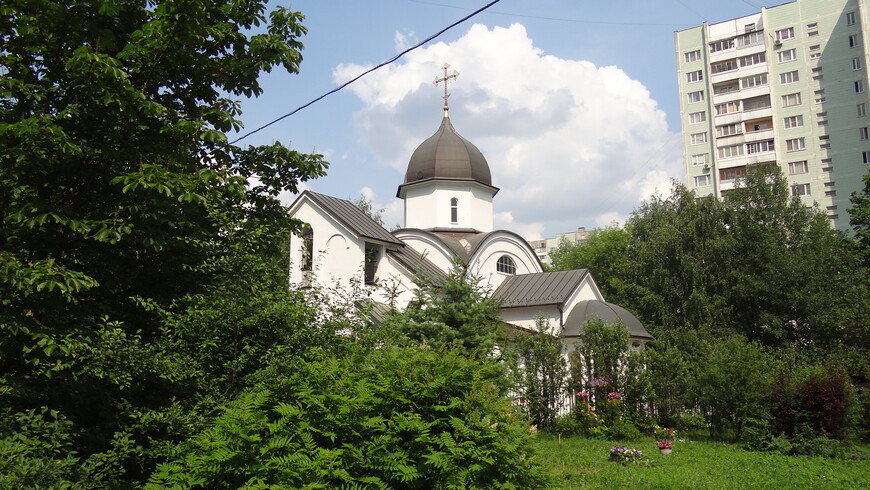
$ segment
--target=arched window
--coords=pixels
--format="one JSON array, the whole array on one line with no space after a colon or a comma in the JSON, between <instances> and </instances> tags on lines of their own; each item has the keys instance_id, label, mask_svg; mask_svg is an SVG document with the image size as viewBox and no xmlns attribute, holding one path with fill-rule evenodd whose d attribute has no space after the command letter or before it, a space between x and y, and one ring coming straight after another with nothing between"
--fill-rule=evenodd
<instances>
[{"instance_id":1,"label":"arched window","mask_svg":"<svg viewBox=\"0 0 870 490\"><path fill-rule=\"evenodd\" d=\"M313 267L313 230L310 225L304 223L301 231L302 249L302 255L300 263L301 269L303 271L311 271Z\"/></svg>"},{"instance_id":2,"label":"arched window","mask_svg":"<svg viewBox=\"0 0 870 490\"><path fill-rule=\"evenodd\" d=\"M497 264L497 271L499 272L513 275L516 274L516 266L512 258L507 255L503 255L498 259Z\"/></svg>"},{"instance_id":3,"label":"arched window","mask_svg":"<svg viewBox=\"0 0 870 490\"><path fill-rule=\"evenodd\" d=\"M458 223L458 199L453 197L450 201L450 209L451 223Z\"/></svg>"}]
</instances>

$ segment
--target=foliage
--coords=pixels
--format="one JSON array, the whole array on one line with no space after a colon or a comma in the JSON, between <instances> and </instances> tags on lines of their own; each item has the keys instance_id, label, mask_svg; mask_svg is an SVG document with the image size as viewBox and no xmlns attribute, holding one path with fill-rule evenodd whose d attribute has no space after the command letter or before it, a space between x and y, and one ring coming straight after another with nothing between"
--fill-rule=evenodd
<instances>
[{"instance_id":1,"label":"foliage","mask_svg":"<svg viewBox=\"0 0 870 490\"><path fill-rule=\"evenodd\" d=\"M384 208L375 210L372 200L368 199L362 193L358 198L349 201L379 225L383 227L385 223L383 219Z\"/></svg>"},{"instance_id":2,"label":"foliage","mask_svg":"<svg viewBox=\"0 0 870 490\"><path fill-rule=\"evenodd\" d=\"M499 304L491 298L488 290L484 288L479 277L467 270L462 263L457 262L444 278L419 278L415 297L401 314L392 316L386 327L394 330L396 334L413 343L424 343L436 349L447 348L456 348L470 356L489 356L499 342L501 321L499 314Z\"/></svg>"},{"instance_id":3,"label":"foliage","mask_svg":"<svg viewBox=\"0 0 870 490\"><path fill-rule=\"evenodd\" d=\"M735 439L740 439L742 430L748 419L762 417L767 413L767 394L773 380L773 372L772 359L756 344L748 342L742 337L735 336L723 341L710 344L707 351L706 362L698 366L696 379L699 401L708 414L712 434L716 433L721 434L725 428L729 428L735 430Z\"/></svg>"},{"instance_id":4,"label":"foliage","mask_svg":"<svg viewBox=\"0 0 870 490\"><path fill-rule=\"evenodd\" d=\"M98 460L106 471L72 472L92 487L136 485L179 441L197 431L220 397L239 391L238 378L259 368L259 358L270 351L298 348L308 333L297 321L310 316L260 272L270 269L279 274L286 235L294 226L275 197L282 191L296 191L298 183L324 174L322 157L295 152L278 143L244 148L227 143L226 132L241 129L239 105L232 98L260 95L259 73L281 66L292 74L299 70L302 14L279 7L267 15L265 3L191 0L58 2L10 0L0 10L0 145L7 150L0 154L0 380L2 405L10 410L0 414L0 439L15 440L14 423L35 407L47 407L66 428L51 452L16 452L34 463L51 458L55 468L66 468L73 457L83 468Z\"/></svg>"},{"instance_id":5,"label":"foliage","mask_svg":"<svg viewBox=\"0 0 870 490\"><path fill-rule=\"evenodd\" d=\"M551 426L563 407L567 381L567 371L566 362L562 354L562 340L552 334L552 329L544 319L537 319L535 331L529 333L519 332L514 336L507 349L513 358L513 369L516 380L516 393L523 401L522 405L534 425L541 429Z\"/></svg>"},{"instance_id":6,"label":"foliage","mask_svg":"<svg viewBox=\"0 0 870 490\"><path fill-rule=\"evenodd\" d=\"M861 251L864 261L864 266L870 266L870 169L868 173L863 177L864 187L862 191L853 193L850 200L853 206L848 210L850 216L850 224L853 228L855 235L861 246Z\"/></svg>"},{"instance_id":7,"label":"foliage","mask_svg":"<svg viewBox=\"0 0 870 490\"><path fill-rule=\"evenodd\" d=\"M578 349L583 361L585 369L587 386L593 388L593 379L599 377L605 380L605 384L597 383L598 386L609 385L615 386L619 378L620 366L625 360L628 350L628 331L622 324L608 324L597 318L593 318L586 323L583 328L583 339Z\"/></svg>"},{"instance_id":8,"label":"foliage","mask_svg":"<svg viewBox=\"0 0 870 490\"><path fill-rule=\"evenodd\" d=\"M308 487L360 486L386 488L537 488L545 481L530 456L528 423L491 380L492 363L472 360L448 351L385 346L379 350L357 349L342 359L329 356L291 371L278 361L260 375L260 388L234 401L209 429L193 439L172 463L161 466L152 478L150 488L178 485L187 488L239 488L275 486Z\"/></svg>"},{"instance_id":9,"label":"foliage","mask_svg":"<svg viewBox=\"0 0 870 490\"><path fill-rule=\"evenodd\" d=\"M595 230L585 241L573 244L565 240L549 253L554 270L566 270L588 268L592 273L604 296L612 303L623 304L626 286L624 272L631 266L628 255L628 250L631 240L630 234L624 229L611 227Z\"/></svg>"}]
</instances>

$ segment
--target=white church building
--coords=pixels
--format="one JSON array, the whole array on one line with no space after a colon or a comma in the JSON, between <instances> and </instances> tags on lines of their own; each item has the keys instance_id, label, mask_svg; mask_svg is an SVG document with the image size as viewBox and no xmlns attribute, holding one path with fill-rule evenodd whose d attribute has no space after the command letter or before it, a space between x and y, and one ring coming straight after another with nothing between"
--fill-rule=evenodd
<instances>
[{"instance_id":1,"label":"white church building","mask_svg":"<svg viewBox=\"0 0 870 490\"><path fill-rule=\"evenodd\" d=\"M415 278L426 277L437 282L459 261L468 273L477 276L501 304L501 318L507 324L524 329L532 329L539 317L548 320L553 334L561 336L567 352L581 337L587 320L597 317L609 323L622 323L629 331L631 347L636 350L653 338L630 312L606 301L588 270L546 271L529 243L513 231L493 229L493 201L499 189L493 185L489 166L481 151L454 130L446 103L438 131L419 145L410 158L404 180L398 187L397 197L404 201L405 228L388 231L349 201L305 190L289 207L290 216L306 223L299 235L291 236L289 279L296 286L317 285L333 289L363 284L373 301L402 310L414 298Z\"/></svg>"}]
</instances>

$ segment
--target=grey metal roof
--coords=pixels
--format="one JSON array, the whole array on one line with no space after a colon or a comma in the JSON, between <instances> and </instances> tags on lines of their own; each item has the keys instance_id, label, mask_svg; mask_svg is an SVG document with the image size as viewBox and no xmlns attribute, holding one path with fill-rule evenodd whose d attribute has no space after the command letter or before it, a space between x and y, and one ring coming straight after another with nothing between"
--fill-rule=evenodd
<instances>
[{"instance_id":1,"label":"grey metal roof","mask_svg":"<svg viewBox=\"0 0 870 490\"><path fill-rule=\"evenodd\" d=\"M493 294L493 298L500 300L503 308L537 306L559 304L564 303L580 284L583 279L588 273L588 269L576 269L565 271L555 271L516 275L506 278Z\"/></svg>"},{"instance_id":2,"label":"grey metal roof","mask_svg":"<svg viewBox=\"0 0 870 490\"><path fill-rule=\"evenodd\" d=\"M491 173L487 162L480 150L457 133L446 114L438 130L415 150L410 159L403 184L399 188L399 195L403 186L418 182L432 179L465 180L475 181L483 184L492 187Z\"/></svg>"},{"instance_id":3,"label":"grey metal roof","mask_svg":"<svg viewBox=\"0 0 870 490\"><path fill-rule=\"evenodd\" d=\"M401 264L412 273L420 276L424 279L432 282L433 285L440 286L446 277L446 273L416 250L411 247L405 247L401 249L387 251L387 255Z\"/></svg>"},{"instance_id":4,"label":"grey metal roof","mask_svg":"<svg viewBox=\"0 0 870 490\"><path fill-rule=\"evenodd\" d=\"M617 305L597 300L580 301L570 312L564 324L562 333L562 337L582 337L585 324L593 318L598 318L606 323L613 324L620 323L628 329L630 337L636 338L653 339L652 335L647 331L636 317L625 309Z\"/></svg>"},{"instance_id":5,"label":"grey metal roof","mask_svg":"<svg viewBox=\"0 0 870 490\"><path fill-rule=\"evenodd\" d=\"M299 196L308 195L316 204L320 206L357 236L393 245L404 246L403 242L397 238L349 201L306 190Z\"/></svg>"}]
</instances>

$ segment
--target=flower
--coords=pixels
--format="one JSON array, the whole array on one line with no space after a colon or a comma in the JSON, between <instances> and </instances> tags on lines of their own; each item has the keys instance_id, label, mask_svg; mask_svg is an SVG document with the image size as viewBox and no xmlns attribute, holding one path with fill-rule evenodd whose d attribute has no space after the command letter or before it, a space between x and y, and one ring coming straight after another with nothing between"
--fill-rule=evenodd
<instances>
[{"instance_id":1,"label":"flower","mask_svg":"<svg viewBox=\"0 0 870 490\"><path fill-rule=\"evenodd\" d=\"M577 396L582 398L586 398L588 399L590 395L588 392L584 391L581 391L576 393Z\"/></svg>"},{"instance_id":2,"label":"flower","mask_svg":"<svg viewBox=\"0 0 870 490\"><path fill-rule=\"evenodd\" d=\"M647 462L642 451L636 449L619 446L612 446L610 454L610 461L616 462L623 465L634 464L647 464Z\"/></svg>"},{"instance_id":3,"label":"flower","mask_svg":"<svg viewBox=\"0 0 870 490\"><path fill-rule=\"evenodd\" d=\"M621 394L617 391L613 391L609 393L608 392L607 397L608 401L614 402L618 402L621 398Z\"/></svg>"},{"instance_id":4,"label":"flower","mask_svg":"<svg viewBox=\"0 0 870 490\"><path fill-rule=\"evenodd\" d=\"M656 427L654 431L656 437L663 440L672 440L676 438L676 433L677 431L673 428L666 428Z\"/></svg>"},{"instance_id":5,"label":"flower","mask_svg":"<svg viewBox=\"0 0 870 490\"><path fill-rule=\"evenodd\" d=\"M592 379L589 384L592 387L606 386L609 384L607 380L603 377L599 376Z\"/></svg>"},{"instance_id":6,"label":"flower","mask_svg":"<svg viewBox=\"0 0 870 490\"><path fill-rule=\"evenodd\" d=\"M672 449L674 446L674 442L669 440L658 440L657 439L656 444L659 448L660 449Z\"/></svg>"}]
</instances>

